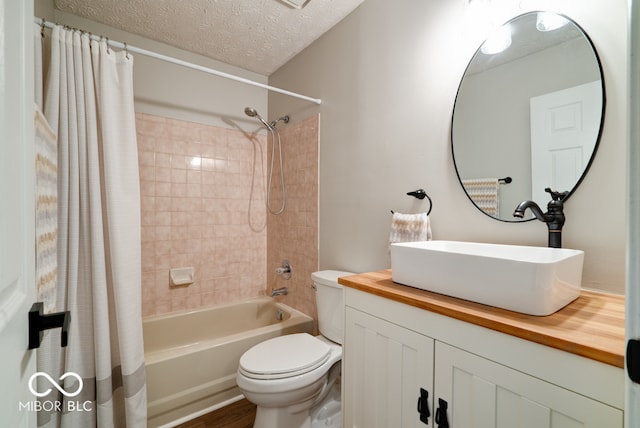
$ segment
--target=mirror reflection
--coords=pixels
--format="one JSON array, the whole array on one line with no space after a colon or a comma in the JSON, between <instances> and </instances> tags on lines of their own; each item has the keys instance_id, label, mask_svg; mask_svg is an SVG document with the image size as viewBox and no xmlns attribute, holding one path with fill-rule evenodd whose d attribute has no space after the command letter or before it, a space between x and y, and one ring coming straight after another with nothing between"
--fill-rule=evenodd
<instances>
[{"instance_id":1,"label":"mirror reflection","mask_svg":"<svg viewBox=\"0 0 640 428\"><path fill-rule=\"evenodd\" d=\"M549 199L544 188L573 193L586 173L595 153L602 128L605 100L601 66L595 50L589 38L579 26L567 17L547 12L531 12L516 17L491 34L471 59L460 84L454 107L451 132L453 156L458 177L469 198L484 213L502 221L522 221L511 216L519 202L530 199L545 207Z\"/></svg>"}]
</instances>

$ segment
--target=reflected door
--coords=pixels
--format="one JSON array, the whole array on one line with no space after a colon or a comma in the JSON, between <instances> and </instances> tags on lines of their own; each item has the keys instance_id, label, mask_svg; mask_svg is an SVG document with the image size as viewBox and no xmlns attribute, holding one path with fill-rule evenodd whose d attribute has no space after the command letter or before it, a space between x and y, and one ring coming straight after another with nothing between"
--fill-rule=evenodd
<instances>
[{"instance_id":1,"label":"reflected door","mask_svg":"<svg viewBox=\"0 0 640 428\"><path fill-rule=\"evenodd\" d=\"M531 98L530 103L531 136L532 188L532 199L541 205L550 199L544 191L546 187L559 191L571 191L585 170L592 154L595 142L592 136L598 134L600 123L602 99L602 89L600 80Z\"/></svg>"}]
</instances>

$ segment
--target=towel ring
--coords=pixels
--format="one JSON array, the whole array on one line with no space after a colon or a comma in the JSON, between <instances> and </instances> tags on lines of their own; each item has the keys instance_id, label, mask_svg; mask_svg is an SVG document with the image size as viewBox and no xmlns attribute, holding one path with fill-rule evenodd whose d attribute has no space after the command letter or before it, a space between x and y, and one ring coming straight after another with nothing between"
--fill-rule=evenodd
<instances>
[{"instance_id":1,"label":"towel ring","mask_svg":"<svg viewBox=\"0 0 640 428\"><path fill-rule=\"evenodd\" d=\"M417 189L419 190L412 191L407 193L408 196L412 196L416 198L421 200L425 198L427 198L429 202L429 208L427 212L427 216L431 213L433 206L432 200L431 199L427 193L422 189ZM394 212L392 209L391 211L392 215Z\"/></svg>"}]
</instances>

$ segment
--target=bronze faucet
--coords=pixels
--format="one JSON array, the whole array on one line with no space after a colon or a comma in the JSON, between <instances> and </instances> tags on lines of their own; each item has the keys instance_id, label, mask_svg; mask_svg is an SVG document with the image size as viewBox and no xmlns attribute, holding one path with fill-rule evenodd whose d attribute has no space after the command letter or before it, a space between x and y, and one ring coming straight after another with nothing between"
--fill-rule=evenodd
<instances>
[{"instance_id":1,"label":"bronze faucet","mask_svg":"<svg viewBox=\"0 0 640 428\"><path fill-rule=\"evenodd\" d=\"M547 224L548 230L548 246L554 248L561 248L561 236L562 228L565 222L565 217L563 211L563 202L569 193L568 191L562 192L552 191L549 187L544 190L551 195L552 199L547 206L548 210L545 214L536 203L530 200L525 200L518 205L513 214L514 217L523 218L527 208L531 209L535 217L539 220Z\"/></svg>"}]
</instances>

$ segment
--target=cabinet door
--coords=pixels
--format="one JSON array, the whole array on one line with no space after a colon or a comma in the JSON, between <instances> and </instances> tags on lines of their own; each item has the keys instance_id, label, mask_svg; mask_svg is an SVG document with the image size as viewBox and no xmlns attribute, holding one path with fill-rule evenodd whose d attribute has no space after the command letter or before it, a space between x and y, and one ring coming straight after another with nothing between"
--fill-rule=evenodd
<instances>
[{"instance_id":1,"label":"cabinet door","mask_svg":"<svg viewBox=\"0 0 640 428\"><path fill-rule=\"evenodd\" d=\"M586 397L475 355L436 341L436 351L435 386L437 390L436 401L439 397L448 402L448 417L451 428L575 428L579 427L592 428L610 428L623 426L623 416L622 411Z\"/></svg>"},{"instance_id":2,"label":"cabinet door","mask_svg":"<svg viewBox=\"0 0 640 428\"><path fill-rule=\"evenodd\" d=\"M417 409L421 387L428 392L428 408L433 414L433 366L434 340L407 329L347 307L345 321L345 346L343 360L344 427L378 428L432 427L433 416L428 418L428 424L422 423Z\"/></svg>"}]
</instances>

